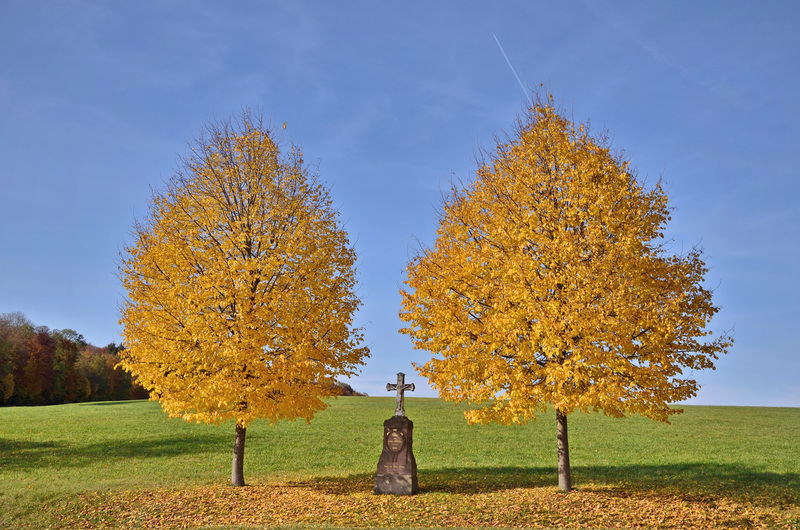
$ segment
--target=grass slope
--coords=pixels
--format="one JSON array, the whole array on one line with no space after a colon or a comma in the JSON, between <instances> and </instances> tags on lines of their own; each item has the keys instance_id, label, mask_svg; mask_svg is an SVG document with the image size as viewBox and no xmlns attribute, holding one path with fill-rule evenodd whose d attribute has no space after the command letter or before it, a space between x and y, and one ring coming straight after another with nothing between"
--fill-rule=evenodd
<instances>
[{"instance_id":1,"label":"grass slope","mask_svg":"<svg viewBox=\"0 0 800 530\"><path fill-rule=\"evenodd\" d=\"M408 524L448 526L457 524L588 526L615 526L614 510L645 511L654 504L675 512L689 506L702 527L702 510L711 510L707 520L730 526L800 526L800 409L721 407L688 407L668 425L637 417L619 420L596 415L576 414L570 417L570 448L576 494L567 496L556 493L555 416L549 413L523 427L467 426L460 408L436 399L406 398L406 408L415 425L414 446L422 495L402 499L371 496L371 480L381 449L382 422L394 412L394 398L355 397L338 399L311 422L257 423L248 428L244 478L254 487L237 490L228 487L234 427L197 425L166 417L154 402L120 402L0 409L0 528L32 528L68 526L151 526L155 523L133 517L130 507L152 506L148 515L158 518L184 507L218 503L207 518L186 521L220 521L224 506L259 505L254 496L269 497L270 510L288 502L284 515L254 521L351 525ZM524 515L519 507L549 506L552 512ZM662 517L646 523L652 526L681 524ZM729 508L722 519L711 513L723 504ZM179 526L180 513L164 526ZM370 518L372 513L382 512L381 519Z\"/></svg>"}]
</instances>

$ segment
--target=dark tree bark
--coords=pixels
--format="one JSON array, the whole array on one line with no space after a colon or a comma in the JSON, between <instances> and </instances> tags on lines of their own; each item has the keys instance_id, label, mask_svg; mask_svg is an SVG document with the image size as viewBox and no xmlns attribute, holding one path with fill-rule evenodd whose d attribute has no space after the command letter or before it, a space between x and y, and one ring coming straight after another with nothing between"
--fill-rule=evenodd
<instances>
[{"instance_id":1,"label":"dark tree bark","mask_svg":"<svg viewBox=\"0 0 800 530\"><path fill-rule=\"evenodd\" d=\"M557 424L558 469L558 483L559 489L565 492L570 492L572 488L571 481L571 473L569 459L568 430L567 429L567 415L562 413L560 410L556 410Z\"/></svg>"},{"instance_id":2,"label":"dark tree bark","mask_svg":"<svg viewBox=\"0 0 800 530\"><path fill-rule=\"evenodd\" d=\"M235 487L240 487L245 485L243 473L243 464L245 444L246 428L240 426L237 422L236 429L235 440L233 453L231 483Z\"/></svg>"}]
</instances>

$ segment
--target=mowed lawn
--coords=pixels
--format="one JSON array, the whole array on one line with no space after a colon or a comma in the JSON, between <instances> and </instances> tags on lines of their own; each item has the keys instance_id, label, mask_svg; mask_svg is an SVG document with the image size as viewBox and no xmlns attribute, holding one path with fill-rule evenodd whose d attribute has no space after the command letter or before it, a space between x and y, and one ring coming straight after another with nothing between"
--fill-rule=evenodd
<instances>
[{"instance_id":1,"label":"mowed lawn","mask_svg":"<svg viewBox=\"0 0 800 530\"><path fill-rule=\"evenodd\" d=\"M393 397L345 397L335 400L309 424L302 421L250 425L245 454L246 488L229 488L234 425L206 426L168 418L156 403L143 401L0 409L0 528L138 528L307 526L373 527L474 526L580 528L644 527L767 527L800 528L800 408L688 407L668 425L637 417L614 419L597 414L570 415L570 451L575 491L567 496L557 491L555 416L551 412L524 426L469 426L463 418L463 408L437 399L406 398L407 415L414 421L414 451L418 464L421 493L413 497L372 496L372 480L382 445L382 422L394 412Z\"/></svg>"}]
</instances>

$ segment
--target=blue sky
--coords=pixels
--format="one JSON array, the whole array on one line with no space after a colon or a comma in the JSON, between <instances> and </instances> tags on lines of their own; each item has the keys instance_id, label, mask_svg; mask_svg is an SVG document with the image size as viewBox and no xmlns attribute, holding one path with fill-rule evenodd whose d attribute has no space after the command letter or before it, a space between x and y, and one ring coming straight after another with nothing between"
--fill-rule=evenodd
<instances>
[{"instance_id":1,"label":"blue sky","mask_svg":"<svg viewBox=\"0 0 800 530\"><path fill-rule=\"evenodd\" d=\"M338 2L156 1L118 2L2 0L0 12L0 313L20 311L37 324L76 330L97 346L119 341L118 303L124 295L116 277L116 262L135 216L145 216L150 190L169 177L188 141L208 120L224 118L247 107L261 110L277 124L289 122L283 137L299 145L331 189L359 256L359 293L365 302L358 316L373 354L353 387L380 396L399 370L418 386L414 395L435 396L410 363L427 361L427 353L413 350L397 316L405 266L419 241L433 243L436 209L452 175L470 178L477 149L493 146L493 136L510 129L527 99L495 40L496 36L525 87L546 86L577 121L590 121L594 130L608 129L615 146L628 152L643 179L664 178L674 213L668 232L679 246L703 245L711 268L707 283L721 308L711 329L735 329L736 344L714 370L694 374L703 387L691 404L800 406L800 343L798 339L800 227L797 204L800 196L800 4L793 0L765 2L695 1L544 1Z\"/></svg>"}]
</instances>

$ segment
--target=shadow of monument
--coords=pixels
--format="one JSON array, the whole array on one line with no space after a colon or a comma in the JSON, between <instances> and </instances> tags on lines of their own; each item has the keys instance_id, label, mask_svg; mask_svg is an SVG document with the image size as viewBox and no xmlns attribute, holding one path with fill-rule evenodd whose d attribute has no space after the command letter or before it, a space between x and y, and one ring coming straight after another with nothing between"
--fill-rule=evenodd
<instances>
[{"instance_id":1,"label":"shadow of monument","mask_svg":"<svg viewBox=\"0 0 800 530\"><path fill-rule=\"evenodd\" d=\"M602 490L608 494L625 496L633 492L653 494L679 493L684 496L700 497L722 495L740 499L767 500L771 503L781 502L800 505L800 474L792 473L784 474L752 470L745 466L696 463L653 466L576 466L572 468L573 483L576 490ZM464 468L422 469L418 471L420 493L478 494L530 488L556 488L558 480L555 467L466 467ZM345 495L372 490L374 473L360 473L347 476L318 477L291 483L299 487L309 487L328 494Z\"/></svg>"}]
</instances>

